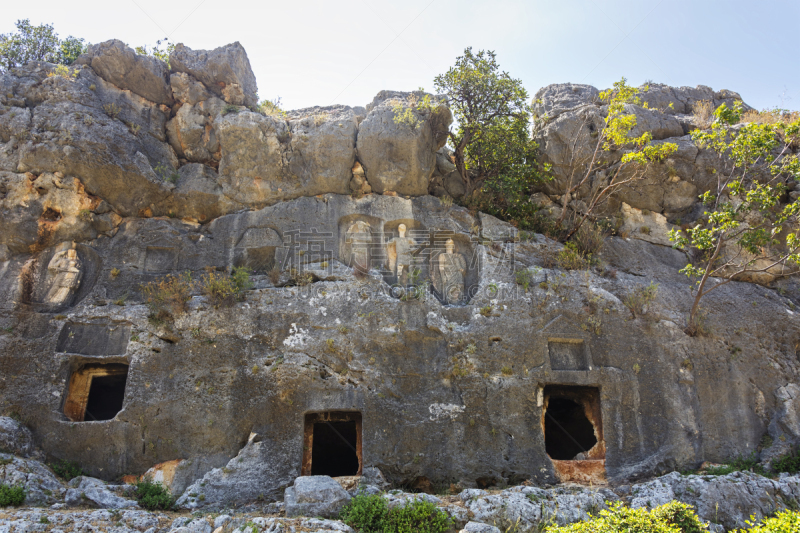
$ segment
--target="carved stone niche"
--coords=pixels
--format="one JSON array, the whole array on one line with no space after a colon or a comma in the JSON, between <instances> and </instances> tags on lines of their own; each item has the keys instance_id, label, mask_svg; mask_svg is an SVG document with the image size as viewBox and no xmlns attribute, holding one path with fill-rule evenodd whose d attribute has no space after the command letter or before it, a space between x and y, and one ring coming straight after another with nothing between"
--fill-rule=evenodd
<instances>
[{"instance_id":1,"label":"carved stone niche","mask_svg":"<svg viewBox=\"0 0 800 533\"><path fill-rule=\"evenodd\" d=\"M363 215L348 215L340 219L338 225L338 243L339 251L338 256L341 263L360 272L366 273L373 268L379 268L382 263L383 255L378 236L383 221L379 218Z\"/></svg>"},{"instance_id":2,"label":"carved stone niche","mask_svg":"<svg viewBox=\"0 0 800 533\"><path fill-rule=\"evenodd\" d=\"M105 322L89 323L67 322L60 332L56 347L56 352L95 356L103 356L124 355L127 351L128 343L130 338L131 324L126 322Z\"/></svg>"},{"instance_id":3,"label":"carved stone niche","mask_svg":"<svg viewBox=\"0 0 800 533\"><path fill-rule=\"evenodd\" d=\"M430 277L432 282L434 295L444 304L455 305L463 305L468 303L475 294L479 285L480 265L479 257L471 242L469 237L445 231L432 232L431 239L432 243L429 258Z\"/></svg>"},{"instance_id":4,"label":"carved stone niche","mask_svg":"<svg viewBox=\"0 0 800 533\"><path fill-rule=\"evenodd\" d=\"M74 422L111 420L122 410L128 373L128 365L123 363L90 363L79 366L70 376L67 394L63 409L65 416Z\"/></svg>"},{"instance_id":5,"label":"carved stone niche","mask_svg":"<svg viewBox=\"0 0 800 533\"><path fill-rule=\"evenodd\" d=\"M23 267L21 275L21 303L31 304L36 310L43 312L54 312L71 307L79 302L91 292L98 278L102 265L102 260L90 246L67 242L45 250L32 259Z\"/></svg>"},{"instance_id":6,"label":"carved stone niche","mask_svg":"<svg viewBox=\"0 0 800 533\"><path fill-rule=\"evenodd\" d=\"M237 243L234 249L234 267L245 267L256 273L266 273L275 266L281 267L283 257L279 257L282 251L283 240L278 231L272 228L267 227L263 228L248 228Z\"/></svg>"},{"instance_id":7,"label":"carved stone niche","mask_svg":"<svg viewBox=\"0 0 800 533\"><path fill-rule=\"evenodd\" d=\"M430 280L429 268L427 256L430 250L430 232L414 219L397 219L384 225L383 231L385 246L384 279L388 284L406 287Z\"/></svg>"},{"instance_id":8,"label":"carved stone niche","mask_svg":"<svg viewBox=\"0 0 800 533\"><path fill-rule=\"evenodd\" d=\"M567 338L548 338L548 352L550 360L550 365L553 370L589 370L589 364L586 346L583 339Z\"/></svg>"}]
</instances>

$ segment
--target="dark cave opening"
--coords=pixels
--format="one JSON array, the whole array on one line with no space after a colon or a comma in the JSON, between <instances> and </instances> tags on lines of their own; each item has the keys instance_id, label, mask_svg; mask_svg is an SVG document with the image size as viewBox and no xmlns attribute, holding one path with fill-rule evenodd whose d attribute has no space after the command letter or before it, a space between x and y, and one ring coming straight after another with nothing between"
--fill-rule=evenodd
<instances>
[{"instance_id":1,"label":"dark cave opening","mask_svg":"<svg viewBox=\"0 0 800 533\"><path fill-rule=\"evenodd\" d=\"M326 412L309 413L305 415L304 445L303 460L301 475L327 475L333 477L360 475L362 466L362 417L360 412L346 411L328 411Z\"/></svg>"},{"instance_id":2,"label":"dark cave opening","mask_svg":"<svg viewBox=\"0 0 800 533\"><path fill-rule=\"evenodd\" d=\"M578 454L588 452L597 442L593 424L587 417L583 406L571 399L563 397L554 397L550 396L544 419L545 443L546 452L552 459L561 460L570 460L575 458Z\"/></svg>"},{"instance_id":3,"label":"dark cave opening","mask_svg":"<svg viewBox=\"0 0 800 533\"><path fill-rule=\"evenodd\" d=\"M338 422L318 422L314 424L313 435L312 466L311 475L327 475L333 477L358 475L359 463L357 451L357 430L355 421L340 421Z\"/></svg>"},{"instance_id":4,"label":"dark cave opening","mask_svg":"<svg viewBox=\"0 0 800 533\"><path fill-rule=\"evenodd\" d=\"M95 420L100 421L113 419L122 409L124 398L127 376L127 370L123 373L119 373L102 376L92 376L88 399L86 405L84 420L88 421Z\"/></svg>"}]
</instances>

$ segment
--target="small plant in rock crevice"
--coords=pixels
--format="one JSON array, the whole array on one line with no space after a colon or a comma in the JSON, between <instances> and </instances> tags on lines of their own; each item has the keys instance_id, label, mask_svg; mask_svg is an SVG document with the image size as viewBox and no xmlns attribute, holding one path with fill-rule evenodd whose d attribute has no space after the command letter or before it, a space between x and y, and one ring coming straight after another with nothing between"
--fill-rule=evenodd
<instances>
[{"instance_id":1,"label":"small plant in rock crevice","mask_svg":"<svg viewBox=\"0 0 800 533\"><path fill-rule=\"evenodd\" d=\"M797 474L800 470L800 447L797 447L787 454L772 461L770 466L772 471L777 474L782 473Z\"/></svg>"},{"instance_id":2,"label":"small plant in rock crevice","mask_svg":"<svg viewBox=\"0 0 800 533\"><path fill-rule=\"evenodd\" d=\"M252 288L253 284L250 280L250 271L244 267L235 267L231 275L219 274L214 272L210 272L202 276L199 283L201 292L208 297L209 301L215 308L224 307L229 307L240 301L244 300L246 291Z\"/></svg>"},{"instance_id":3,"label":"small plant in rock crevice","mask_svg":"<svg viewBox=\"0 0 800 533\"><path fill-rule=\"evenodd\" d=\"M60 461L50 464L51 468L56 475L67 481L69 481L74 478L84 475L83 471L77 463L64 460L60 460Z\"/></svg>"},{"instance_id":4,"label":"small plant in rock crevice","mask_svg":"<svg viewBox=\"0 0 800 533\"><path fill-rule=\"evenodd\" d=\"M120 106L115 103L109 103L103 105L103 110L110 118L115 119L119 116L121 110Z\"/></svg>"},{"instance_id":5,"label":"small plant in rock crevice","mask_svg":"<svg viewBox=\"0 0 800 533\"><path fill-rule=\"evenodd\" d=\"M174 508L175 500L167 488L163 486L160 482L153 482L150 478L146 478L136 483L134 494L140 506L150 511L159 510L170 510Z\"/></svg>"},{"instance_id":6,"label":"small plant in rock crevice","mask_svg":"<svg viewBox=\"0 0 800 533\"><path fill-rule=\"evenodd\" d=\"M648 305L654 301L658 293L658 284L651 282L649 285L637 287L621 298L623 303L630 311L634 319L645 314Z\"/></svg>"},{"instance_id":7,"label":"small plant in rock crevice","mask_svg":"<svg viewBox=\"0 0 800 533\"><path fill-rule=\"evenodd\" d=\"M150 316L152 320L163 322L185 312L187 304L191 297L191 292L195 286L190 272L186 271L180 274L169 274L160 280L151 282L141 285L141 292L151 312Z\"/></svg>"}]
</instances>

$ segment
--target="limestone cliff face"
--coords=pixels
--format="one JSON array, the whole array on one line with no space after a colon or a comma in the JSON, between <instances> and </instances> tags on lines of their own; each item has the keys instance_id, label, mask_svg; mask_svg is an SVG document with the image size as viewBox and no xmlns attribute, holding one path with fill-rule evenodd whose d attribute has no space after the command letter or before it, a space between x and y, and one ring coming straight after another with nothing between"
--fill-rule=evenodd
<instances>
[{"instance_id":1,"label":"limestone cliff face","mask_svg":"<svg viewBox=\"0 0 800 533\"><path fill-rule=\"evenodd\" d=\"M439 134L453 119L445 108L419 117L420 127L404 129L391 120L391 106L409 104L406 93L382 93L366 108L339 106L298 110L276 118L252 110L257 89L244 50L237 44L206 52L179 47L167 65L133 54L119 41L95 45L67 78L49 75L52 65L33 64L0 77L0 414L18 413L31 428L35 442L49 457L78 461L88 473L110 479L180 459L184 506L202 507L278 498L300 473L314 472L315 447L325 440L314 424L329 422L354 433L351 449L359 472L374 466L395 482L458 482L467 487L522 481L631 479L761 451L768 458L800 439L798 287L787 280L775 288L733 282L708 296L705 335L691 338L683 332L692 284L676 271L688 262L685 253L663 245L657 230L678 214L691 218L713 163L685 137L692 103L700 99L729 100L732 93L658 87L647 94L655 108L672 102L674 113L631 108L642 126L679 143L672 172L654 173L645 186L621 196L616 207L632 228L647 224L655 231L608 239L600 255L604 268L565 272L552 266L561 245L539 235L522 240L516 229L488 215L471 213L426 193L454 195L459 185ZM165 321L153 317L140 292L140 285L188 270L196 277L241 266L251 269L254 288L235 306L216 308L196 290L185 312ZM547 121L538 132L543 152L561 176L541 194L543 202L564 191L560 165L586 147L563 142L603 112L592 100L597 90L584 86L549 86L536 95ZM651 282L659 284L657 298L636 318L622 302L633 290ZM549 420L559 416L579 438L575 451Z\"/></svg>"}]
</instances>

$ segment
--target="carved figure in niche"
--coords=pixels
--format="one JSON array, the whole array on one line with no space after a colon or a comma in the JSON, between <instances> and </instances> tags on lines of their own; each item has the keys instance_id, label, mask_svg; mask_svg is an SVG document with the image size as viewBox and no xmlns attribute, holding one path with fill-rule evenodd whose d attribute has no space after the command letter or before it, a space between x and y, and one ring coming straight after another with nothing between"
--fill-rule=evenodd
<instances>
[{"instance_id":1,"label":"carved figure in niche","mask_svg":"<svg viewBox=\"0 0 800 533\"><path fill-rule=\"evenodd\" d=\"M437 259L439 272L441 281L441 287L437 287L446 304L460 303L464 302L465 288L466 260L462 254L454 252L455 244L452 239L448 239L445 244L445 253L439 254Z\"/></svg>"},{"instance_id":2,"label":"carved figure in niche","mask_svg":"<svg viewBox=\"0 0 800 533\"><path fill-rule=\"evenodd\" d=\"M350 266L359 271L365 273L370 270L370 248L372 244L372 237L370 225L366 222L362 221L355 221L348 229L346 233L346 243L350 244Z\"/></svg>"},{"instance_id":3,"label":"carved figure in niche","mask_svg":"<svg viewBox=\"0 0 800 533\"><path fill-rule=\"evenodd\" d=\"M421 248L415 246L414 240L405 236L407 228L405 224L401 224L397 227L399 236L391 239L387 246L387 253L389 261L389 269L394 275L398 283L404 285L408 284L408 276L414 267L416 262L414 254Z\"/></svg>"},{"instance_id":4,"label":"carved figure in niche","mask_svg":"<svg viewBox=\"0 0 800 533\"><path fill-rule=\"evenodd\" d=\"M46 296L46 302L51 304L60 305L70 305L73 296L80 284L82 275L82 264L75 249L72 248L55 254L48 264L48 277L52 277L52 285Z\"/></svg>"}]
</instances>

